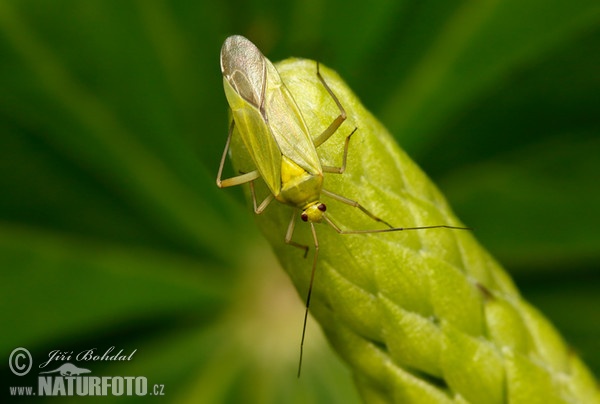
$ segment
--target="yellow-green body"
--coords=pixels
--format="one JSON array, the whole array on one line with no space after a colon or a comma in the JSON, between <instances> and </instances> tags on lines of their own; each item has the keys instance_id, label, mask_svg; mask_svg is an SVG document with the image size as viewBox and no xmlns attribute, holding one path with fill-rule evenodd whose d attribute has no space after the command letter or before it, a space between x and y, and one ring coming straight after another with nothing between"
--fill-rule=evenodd
<instances>
[{"instance_id":1,"label":"yellow-green body","mask_svg":"<svg viewBox=\"0 0 600 404\"><path fill-rule=\"evenodd\" d=\"M223 47L222 58L223 79L225 92L237 130L261 177L265 182L275 199L283 203L305 210L318 203L323 183L323 171L315 146L303 117L291 94L282 81L276 69L251 42L242 37L235 36L228 38ZM316 222L321 218L308 216Z\"/></svg>"}]
</instances>

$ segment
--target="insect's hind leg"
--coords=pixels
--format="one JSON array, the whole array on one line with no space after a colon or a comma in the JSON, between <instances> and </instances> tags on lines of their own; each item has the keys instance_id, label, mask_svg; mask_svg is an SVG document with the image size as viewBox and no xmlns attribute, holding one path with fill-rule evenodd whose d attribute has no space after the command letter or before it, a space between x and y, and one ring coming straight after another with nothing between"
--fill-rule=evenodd
<instances>
[{"instance_id":1,"label":"insect's hind leg","mask_svg":"<svg viewBox=\"0 0 600 404\"><path fill-rule=\"evenodd\" d=\"M321 192L326 195L336 200L351 206L359 209L368 216L374 220L382 223L386 225L390 228L395 228L391 224L375 215L369 211L363 206L356 201L350 199L326 190L322 188Z\"/></svg>"},{"instance_id":2,"label":"insect's hind leg","mask_svg":"<svg viewBox=\"0 0 600 404\"><path fill-rule=\"evenodd\" d=\"M340 167L326 166L322 166L323 171L328 173L343 174L346 168L347 156L349 147L349 143L352 136L356 131L357 127L354 128L354 129L346 138L344 145L342 161L342 165Z\"/></svg>"},{"instance_id":3,"label":"insect's hind leg","mask_svg":"<svg viewBox=\"0 0 600 404\"><path fill-rule=\"evenodd\" d=\"M315 147L319 147L332 136L346 119L346 112L339 100L320 73L319 62L316 62L317 76L330 96L334 101L339 109L340 113L329 126L329 127L322 132L313 142ZM348 151L350 139L357 129L356 126L353 131L346 137L343 150L343 159L341 167L325 166L322 167L324 172L341 174L345 171Z\"/></svg>"},{"instance_id":4,"label":"insect's hind leg","mask_svg":"<svg viewBox=\"0 0 600 404\"><path fill-rule=\"evenodd\" d=\"M316 63L317 76L321 82L328 93L334 101L338 108L340 113L333 121L313 142L315 147L318 147L330 138L337 130L346 119L346 114L345 110L337 97L333 92L327 83L324 79L320 72L319 66L319 62Z\"/></svg>"},{"instance_id":5,"label":"insect's hind leg","mask_svg":"<svg viewBox=\"0 0 600 404\"><path fill-rule=\"evenodd\" d=\"M216 183L219 188L222 188L239 185L245 183L250 182L260 177L260 173L256 170L237 176L226 179L221 179L225 162L230 145L231 139L233 132L235 124L233 119L229 130L228 136L225 147L223 152L218 171L217 176Z\"/></svg>"}]
</instances>

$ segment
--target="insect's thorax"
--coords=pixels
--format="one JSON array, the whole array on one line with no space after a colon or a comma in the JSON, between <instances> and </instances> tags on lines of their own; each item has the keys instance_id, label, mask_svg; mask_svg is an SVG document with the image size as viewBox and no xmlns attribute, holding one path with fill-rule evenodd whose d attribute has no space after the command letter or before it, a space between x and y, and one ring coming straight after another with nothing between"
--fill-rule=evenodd
<instances>
[{"instance_id":1,"label":"insect's thorax","mask_svg":"<svg viewBox=\"0 0 600 404\"><path fill-rule=\"evenodd\" d=\"M278 201L303 209L310 205L314 204L319 199L323 182L323 177L321 173L310 173L285 156L282 156L281 173L281 182L282 184L280 192L275 196Z\"/></svg>"}]
</instances>

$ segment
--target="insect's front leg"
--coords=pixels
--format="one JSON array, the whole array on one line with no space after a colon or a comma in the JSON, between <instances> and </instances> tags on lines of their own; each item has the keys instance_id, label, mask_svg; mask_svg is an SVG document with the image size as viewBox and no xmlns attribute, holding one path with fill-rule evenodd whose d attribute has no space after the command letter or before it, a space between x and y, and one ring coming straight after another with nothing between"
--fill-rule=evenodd
<instances>
[{"instance_id":1,"label":"insect's front leg","mask_svg":"<svg viewBox=\"0 0 600 404\"><path fill-rule=\"evenodd\" d=\"M306 258L308 253L309 247L306 245L301 244L296 242L292 240L293 234L295 228L295 224L296 220L297 210L294 210L290 223L289 223L285 238L285 243L287 244L304 250L304 258Z\"/></svg>"}]
</instances>

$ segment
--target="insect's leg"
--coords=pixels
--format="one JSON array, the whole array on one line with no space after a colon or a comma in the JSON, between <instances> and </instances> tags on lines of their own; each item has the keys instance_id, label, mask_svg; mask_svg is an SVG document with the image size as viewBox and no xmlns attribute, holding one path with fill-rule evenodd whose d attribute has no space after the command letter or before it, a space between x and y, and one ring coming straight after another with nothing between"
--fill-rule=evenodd
<instances>
[{"instance_id":1,"label":"insect's leg","mask_svg":"<svg viewBox=\"0 0 600 404\"><path fill-rule=\"evenodd\" d=\"M347 136L345 141L342 161L342 165L340 167L324 166L322 167L324 172L340 174L343 174L346 168L347 155L349 146L349 143L352 135L356 132L357 128L355 127L353 131Z\"/></svg>"},{"instance_id":2,"label":"insect's leg","mask_svg":"<svg viewBox=\"0 0 600 404\"><path fill-rule=\"evenodd\" d=\"M346 113L343 107L340 102L322 76L319 69L319 62L316 62L317 74L319 79L325 88L336 104L340 112L340 114L334 120L313 142L315 147L318 147L330 138L336 131L346 119Z\"/></svg>"},{"instance_id":3,"label":"insect's leg","mask_svg":"<svg viewBox=\"0 0 600 404\"><path fill-rule=\"evenodd\" d=\"M216 181L217 186L220 188L228 187L238 185L252 181L260 177L258 170L256 170L237 176L222 180L221 178L224 165L229 148L231 139L233 132L235 124L233 119L230 127L228 136L223 154L221 159Z\"/></svg>"},{"instance_id":4,"label":"insect's leg","mask_svg":"<svg viewBox=\"0 0 600 404\"><path fill-rule=\"evenodd\" d=\"M313 284L317 261L318 259L319 246L315 228L314 223L310 222L311 230L313 237L314 242L315 250L308 291L307 294L305 310L302 333L300 349L300 355L298 368L298 372L297 376L300 377L301 371L303 352L303 347L305 336L308 315Z\"/></svg>"},{"instance_id":5,"label":"insect's leg","mask_svg":"<svg viewBox=\"0 0 600 404\"><path fill-rule=\"evenodd\" d=\"M364 213L376 221L381 222L388 226L389 228L393 228L393 226L384 220L380 218L373 214L364 207L357 202L337 194L331 192L324 189L322 189L321 192L326 195L334 199L351 206L360 209Z\"/></svg>"},{"instance_id":6,"label":"insect's leg","mask_svg":"<svg viewBox=\"0 0 600 404\"><path fill-rule=\"evenodd\" d=\"M254 185L254 181L250 181L249 186L250 184L250 188L253 204L255 214L261 214L266 208L273 200L275 195L271 194L270 194L262 201L260 205L257 205L257 201L255 191Z\"/></svg>"},{"instance_id":7,"label":"insect's leg","mask_svg":"<svg viewBox=\"0 0 600 404\"><path fill-rule=\"evenodd\" d=\"M295 209L293 214L286 233L285 239L285 243L304 250L304 258L306 258L308 251L309 247L306 245L301 244L294 241L292 239L295 226L296 218L297 211Z\"/></svg>"}]
</instances>

